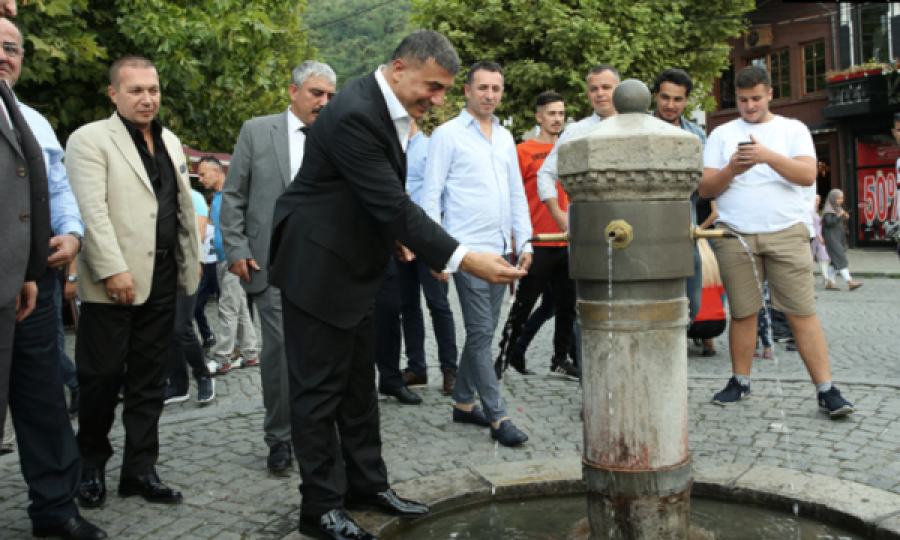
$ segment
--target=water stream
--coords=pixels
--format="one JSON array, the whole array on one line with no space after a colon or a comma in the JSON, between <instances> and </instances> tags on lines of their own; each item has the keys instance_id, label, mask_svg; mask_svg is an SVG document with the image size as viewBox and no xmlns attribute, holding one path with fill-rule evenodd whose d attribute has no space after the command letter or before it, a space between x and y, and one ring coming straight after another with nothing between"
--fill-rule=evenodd
<instances>
[{"instance_id":1,"label":"water stream","mask_svg":"<svg viewBox=\"0 0 900 540\"><path fill-rule=\"evenodd\" d=\"M752 250L742 236L735 233L735 237L739 240L749 257L760 292L763 299L763 310L767 325L768 340L775 368L776 386L776 391L779 397L784 397L781 381L780 365L772 332L772 321L769 303L766 300L766 285L760 276ZM783 406L780 410L782 422L778 424L774 423L769 426L771 431L785 434L786 454L789 469L793 469L790 434L791 430L788 424ZM795 516L799 516L799 505L793 504L793 511ZM790 486L792 492L795 492L795 487L792 482Z\"/></svg>"}]
</instances>

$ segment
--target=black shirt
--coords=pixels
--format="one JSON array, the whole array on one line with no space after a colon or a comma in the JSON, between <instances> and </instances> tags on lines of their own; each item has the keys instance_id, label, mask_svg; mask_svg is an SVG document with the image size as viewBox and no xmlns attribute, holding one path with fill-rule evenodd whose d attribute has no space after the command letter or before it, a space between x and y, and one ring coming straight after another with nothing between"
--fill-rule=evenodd
<instances>
[{"instance_id":1,"label":"black shirt","mask_svg":"<svg viewBox=\"0 0 900 540\"><path fill-rule=\"evenodd\" d=\"M167 249L174 248L177 243L178 213L178 192L177 175L172 161L162 140L162 125L154 119L151 125L153 136L154 155L151 153L142 132L130 121L119 115L119 116L135 143L146 171L154 190L158 204L156 242L156 249Z\"/></svg>"}]
</instances>

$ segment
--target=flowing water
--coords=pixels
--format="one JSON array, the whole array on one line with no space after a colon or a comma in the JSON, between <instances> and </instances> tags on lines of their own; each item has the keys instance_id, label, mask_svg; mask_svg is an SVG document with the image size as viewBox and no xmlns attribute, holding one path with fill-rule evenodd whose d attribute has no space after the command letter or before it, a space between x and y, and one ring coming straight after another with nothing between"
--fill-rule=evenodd
<instances>
[{"instance_id":1,"label":"flowing water","mask_svg":"<svg viewBox=\"0 0 900 540\"><path fill-rule=\"evenodd\" d=\"M584 517L588 511L585 497L564 497L495 503L442 514L383 538L391 540L580 540L587 538ZM861 540L866 537L830 525L795 516L790 513L763 509L758 507L694 498L691 502L691 524L712 533L715 540L782 540L786 538L797 538L801 540Z\"/></svg>"},{"instance_id":2,"label":"flowing water","mask_svg":"<svg viewBox=\"0 0 900 540\"><path fill-rule=\"evenodd\" d=\"M763 310L767 325L768 340L775 368L776 384L776 391L778 395L783 397L784 393L782 387L779 361L772 332L772 321L769 303L766 302L766 286L759 273L753 253L746 241L742 236L735 234L747 253L750 259L754 274L763 299ZM789 468L793 469L790 434L791 430L788 425L786 415L783 407L780 411L782 422L770 424L770 430L785 434L786 452L786 456ZM793 504L793 511L795 516L799 516L799 508L797 504ZM792 482L790 486L792 493L796 489Z\"/></svg>"}]
</instances>

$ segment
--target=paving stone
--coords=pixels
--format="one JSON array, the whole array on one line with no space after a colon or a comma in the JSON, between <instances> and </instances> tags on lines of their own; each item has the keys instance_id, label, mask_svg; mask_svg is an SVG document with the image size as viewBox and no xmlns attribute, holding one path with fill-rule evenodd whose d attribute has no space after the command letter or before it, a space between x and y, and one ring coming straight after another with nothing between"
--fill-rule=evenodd
<instances>
[{"instance_id":1,"label":"paving stone","mask_svg":"<svg viewBox=\"0 0 900 540\"><path fill-rule=\"evenodd\" d=\"M831 349L833 378L844 395L856 405L858 413L834 422L818 410L814 390L799 356L776 345L777 364L759 360L754 367L752 397L728 408L710 404L713 393L721 390L731 373L726 334L716 340L717 357L702 358L695 347L688 354L691 451L698 463L715 462L722 472L694 467L697 486L704 478L753 479L747 469L777 464L781 480L792 469L852 481L900 495L900 385L900 378L884 379L896 371L896 350L900 350L900 334L896 333L897 280L870 279L853 295L819 295L819 313ZM263 441L261 391L258 369L242 369L216 377L217 401L201 408L192 400L166 407L160 422L160 472L164 480L185 492L185 504L169 507L148 504L138 497L123 499L112 496L104 507L83 513L116 538L261 539L301 538L295 531L299 508L299 474L272 478L264 466L268 451ZM391 481L402 493L420 495L427 501L442 500L468 489L477 492L482 484L467 485L473 468L514 468L522 461L565 459L580 464L583 430L579 417L581 398L578 384L548 376L552 344L552 323L540 330L527 354L528 365L540 374L525 377L509 372L501 386L512 420L531 437L521 449L498 448L484 430L451 422L452 400L440 392L435 344L430 325L426 324L430 387L417 391L425 400L420 407L402 406L391 398L380 401L384 455ZM26 493L16 453L0 457L0 532L29 537ZM116 452L107 467L107 484L116 489L124 438L118 410L110 439ZM457 338L460 349L464 335L461 317L457 317ZM772 423L787 425L790 434L772 432ZM578 478L581 469L576 465L567 475ZM70 335L66 346L72 349L76 340ZM495 357L500 336L496 333L493 353ZM453 287L450 300L458 311ZM510 305L504 303L501 323ZM210 321L217 320L211 303Z\"/></svg>"}]
</instances>

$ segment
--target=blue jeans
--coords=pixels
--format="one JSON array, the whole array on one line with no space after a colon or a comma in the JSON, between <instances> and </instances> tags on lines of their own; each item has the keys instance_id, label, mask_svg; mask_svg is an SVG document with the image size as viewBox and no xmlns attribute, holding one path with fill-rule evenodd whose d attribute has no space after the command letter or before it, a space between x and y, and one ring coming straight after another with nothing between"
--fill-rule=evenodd
<instances>
[{"instance_id":1,"label":"blue jeans","mask_svg":"<svg viewBox=\"0 0 900 540\"><path fill-rule=\"evenodd\" d=\"M448 301L448 284L439 281L430 272L429 268L422 262L416 260L409 263L397 263L400 282L400 291L402 306L402 326L407 358L407 370L420 375L426 375L426 361L424 347L424 321L420 298L422 291L425 296L427 306L431 316L434 333L437 342L440 367L442 372L457 370L457 349L453 314Z\"/></svg>"},{"instance_id":2,"label":"blue jeans","mask_svg":"<svg viewBox=\"0 0 900 540\"><path fill-rule=\"evenodd\" d=\"M216 267L216 263L204 263L203 268L203 273L196 294L196 304L194 308L194 315L201 337L205 341L214 335L209 326L205 311L208 299L211 294L219 295L219 288Z\"/></svg>"},{"instance_id":3,"label":"blue jeans","mask_svg":"<svg viewBox=\"0 0 900 540\"><path fill-rule=\"evenodd\" d=\"M504 284L490 284L463 271L459 271L453 276L461 306L466 330L466 341L460 358L458 375L452 396L453 401L460 404L475 404L475 391L480 396L485 415L490 422L495 422L507 416L505 403L500 395L498 382L493 364L491 347L493 338L499 319L502 303L508 292L508 286Z\"/></svg>"},{"instance_id":4,"label":"blue jeans","mask_svg":"<svg viewBox=\"0 0 900 540\"><path fill-rule=\"evenodd\" d=\"M55 279L55 285L53 295L53 299L58 320L57 331L60 362L62 368L64 384L71 390L79 390L76 368L73 362L67 355L65 351L65 333L61 308L62 308L62 301L64 285L60 279Z\"/></svg>"}]
</instances>

